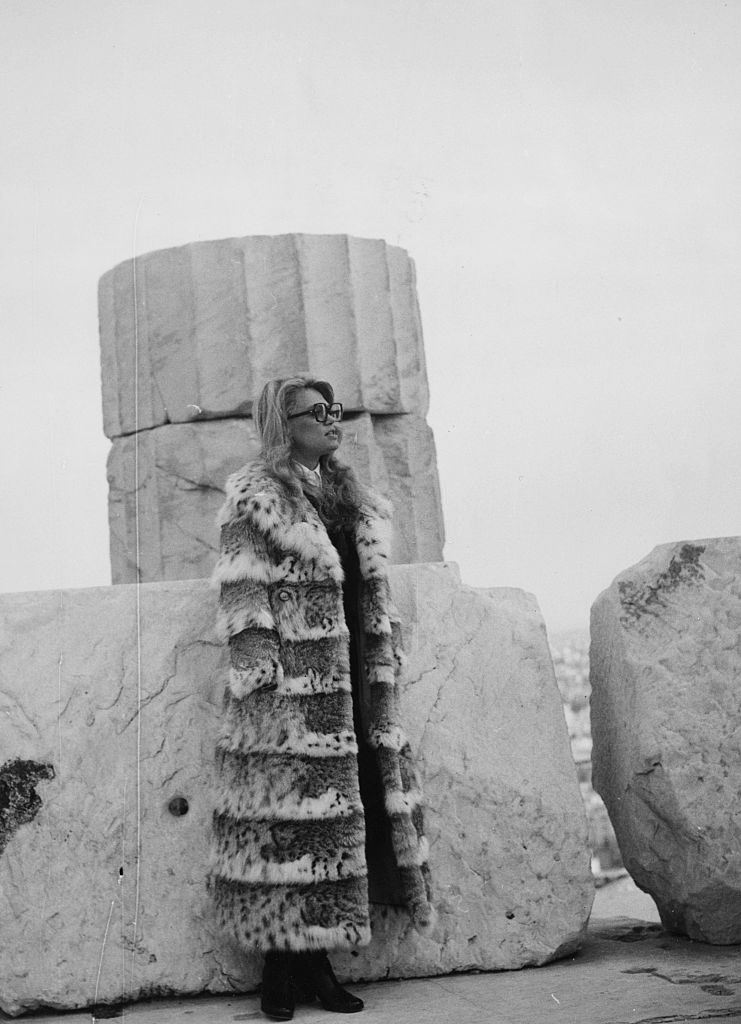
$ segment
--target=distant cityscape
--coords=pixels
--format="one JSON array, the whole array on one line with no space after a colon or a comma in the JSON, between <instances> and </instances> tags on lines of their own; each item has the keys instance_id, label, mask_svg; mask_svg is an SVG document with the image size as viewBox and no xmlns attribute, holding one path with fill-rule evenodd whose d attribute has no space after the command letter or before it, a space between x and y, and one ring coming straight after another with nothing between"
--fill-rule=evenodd
<instances>
[{"instance_id":1,"label":"distant cityscape","mask_svg":"<svg viewBox=\"0 0 741 1024\"><path fill-rule=\"evenodd\" d=\"M592 870L598 885L625 873L615 835L603 802L592 786L592 746L590 716L589 633L583 630L573 630L555 634L549 639L556 677L562 700L574 760L576 765L579 784L589 823L589 842L592 853Z\"/></svg>"}]
</instances>

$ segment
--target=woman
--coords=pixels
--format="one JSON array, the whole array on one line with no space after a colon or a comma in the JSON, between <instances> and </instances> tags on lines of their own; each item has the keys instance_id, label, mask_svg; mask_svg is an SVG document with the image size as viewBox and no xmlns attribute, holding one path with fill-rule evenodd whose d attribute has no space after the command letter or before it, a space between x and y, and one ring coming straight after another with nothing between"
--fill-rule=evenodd
<instances>
[{"instance_id":1,"label":"woman","mask_svg":"<svg viewBox=\"0 0 741 1024\"><path fill-rule=\"evenodd\" d=\"M261 457L230 476L220 517L222 551L213 577L220 590L220 630L229 643L231 664L217 755L221 788L214 817L214 862L210 883L220 920L242 946L265 952L261 1009L272 1018L291 1019L297 995L341 1013L362 1010L363 1002L338 985L325 951L354 948L370 941L369 886L372 900L405 905L415 926L425 930L431 924L426 841L422 833L421 795L408 744L398 721L397 680L402 663L399 622L390 600L387 572L390 506L357 481L354 473L334 458L341 441L342 408L328 383L301 376L268 382L256 403L255 422L262 444Z\"/></svg>"}]
</instances>

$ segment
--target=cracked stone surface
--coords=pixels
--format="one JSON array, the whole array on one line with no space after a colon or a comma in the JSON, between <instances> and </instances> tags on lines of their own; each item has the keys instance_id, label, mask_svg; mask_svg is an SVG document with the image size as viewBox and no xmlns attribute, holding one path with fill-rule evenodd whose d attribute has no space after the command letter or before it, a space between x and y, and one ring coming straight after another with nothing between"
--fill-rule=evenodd
<instances>
[{"instance_id":1,"label":"cracked stone surface","mask_svg":"<svg viewBox=\"0 0 741 1024\"><path fill-rule=\"evenodd\" d=\"M592 608L591 668L594 783L609 810L625 864L638 885L654 898L665 926L699 941L722 944L741 942L741 676L741 538L732 537L662 545L622 574L599 597Z\"/></svg>"},{"instance_id":2,"label":"cracked stone surface","mask_svg":"<svg viewBox=\"0 0 741 1024\"><path fill-rule=\"evenodd\" d=\"M215 596L203 580L6 595L0 598L0 748L5 759L49 767L34 775L35 812L18 821L0 858L0 1008L13 1015L44 1005L63 1009L128 1001L156 995L255 990L260 961L237 950L216 928L205 888L213 748L226 669L225 651L214 638ZM544 963L573 951L582 940L593 897L585 819L542 620L533 597L513 590L482 591L462 586L452 565L393 566L392 589L404 621L410 673L402 697L402 716L421 767L429 805L427 813L438 922L432 936L418 936L398 911L376 914L372 946L334 961L339 974L357 979L435 975L474 968L497 969Z\"/></svg>"},{"instance_id":3,"label":"cracked stone surface","mask_svg":"<svg viewBox=\"0 0 741 1024\"><path fill-rule=\"evenodd\" d=\"M384 413L413 412L425 416L429 401L414 266L406 251L381 241L340 235L289 234L208 241L152 252L120 264L102 276L98 289L105 434L111 438L165 424L249 414L251 398L267 378L284 376L288 370L313 373L332 382L347 409Z\"/></svg>"},{"instance_id":4,"label":"cracked stone surface","mask_svg":"<svg viewBox=\"0 0 741 1024\"><path fill-rule=\"evenodd\" d=\"M114 440L108 460L110 546L113 583L136 582L137 551L141 582L208 577L218 554L218 533L214 519L223 500L225 478L259 453L259 445L251 418L235 418L198 423L172 424ZM391 557L396 562L421 562L442 560L444 533L434 442L431 430L421 417L411 415L371 416L367 413L351 416L344 421L341 457L370 483L392 500L395 515Z\"/></svg>"}]
</instances>

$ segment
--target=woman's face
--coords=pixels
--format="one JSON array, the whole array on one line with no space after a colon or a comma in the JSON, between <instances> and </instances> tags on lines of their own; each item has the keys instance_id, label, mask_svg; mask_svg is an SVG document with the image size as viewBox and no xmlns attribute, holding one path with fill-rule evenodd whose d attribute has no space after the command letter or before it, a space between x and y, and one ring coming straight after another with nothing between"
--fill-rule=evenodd
<instances>
[{"instance_id":1,"label":"woman's face","mask_svg":"<svg viewBox=\"0 0 741 1024\"><path fill-rule=\"evenodd\" d=\"M312 388L305 388L296 392L293 407L288 409L288 415L295 417L288 420L288 429L291 440L293 458L311 469L315 468L320 457L332 453L338 449L341 441L341 433L336 422L331 416L323 423L318 423L310 412L306 415L295 415L311 409L314 404L320 402L326 404L326 400L321 393Z\"/></svg>"}]
</instances>

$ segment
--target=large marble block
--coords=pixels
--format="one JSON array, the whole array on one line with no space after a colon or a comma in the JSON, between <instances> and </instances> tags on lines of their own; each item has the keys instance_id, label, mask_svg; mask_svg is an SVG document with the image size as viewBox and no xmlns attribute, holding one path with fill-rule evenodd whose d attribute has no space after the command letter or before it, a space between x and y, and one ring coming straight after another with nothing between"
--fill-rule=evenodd
<instances>
[{"instance_id":1,"label":"large marble block","mask_svg":"<svg viewBox=\"0 0 741 1024\"><path fill-rule=\"evenodd\" d=\"M259 444L251 418L168 425L114 440L108 460L110 545L113 583L208 577L216 561L219 538L214 519L223 500L226 477L258 454ZM391 555L394 562L437 561L442 559L444 531L432 432L421 417L406 415L374 418L365 413L344 420L341 458L354 468L361 478L389 497L394 507L394 529Z\"/></svg>"},{"instance_id":2,"label":"large marble block","mask_svg":"<svg viewBox=\"0 0 741 1024\"><path fill-rule=\"evenodd\" d=\"M156 994L254 990L259 976L259 959L245 955L217 930L205 887L214 741L226 668L225 652L214 636L215 597L204 581L172 582L85 590L4 595L0 600L0 779L12 798L4 818L0 858L0 1008L13 1015L43 1005L66 1008L121 1002ZM461 585L450 565L393 566L392 591L404 621L410 673L402 695L402 715L419 761L429 803L428 824L438 923L431 936L415 933L401 910L376 914L372 946L334 960L342 977L406 977L541 964L577 948L593 901L586 827L542 620L533 599L518 591L477 591Z\"/></svg>"},{"instance_id":3,"label":"large marble block","mask_svg":"<svg viewBox=\"0 0 741 1024\"><path fill-rule=\"evenodd\" d=\"M268 378L306 371L331 381L347 409L384 413L414 412L424 416L429 402L413 261L405 251L377 240L338 235L291 234L208 241L152 252L120 264L102 276L99 286L99 315L102 367L104 430L110 438L165 424L248 414L253 396Z\"/></svg>"},{"instance_id":4,"label":"large marble block","mask_svg":"<svg viewBox=\"0 0 741 1024\"><path fill-rule=\"evenodd\" d=\"M665 926L697 940L720 944L741 942L741 646L741 538L733 537L660 545L636 565L622 572L597 600L592 609L591 669L594 782L611 815L625 865L639 886L653 896Z\"/></svg>"}]
</instances>

